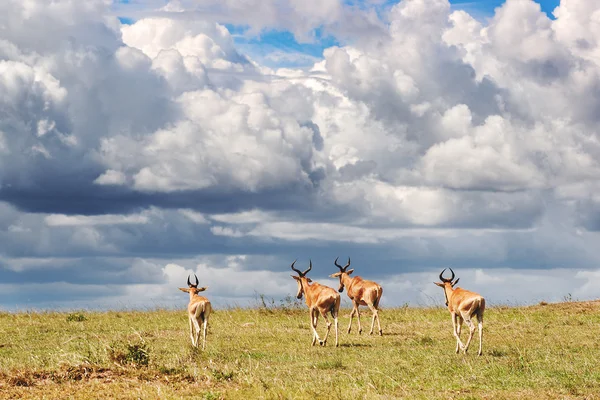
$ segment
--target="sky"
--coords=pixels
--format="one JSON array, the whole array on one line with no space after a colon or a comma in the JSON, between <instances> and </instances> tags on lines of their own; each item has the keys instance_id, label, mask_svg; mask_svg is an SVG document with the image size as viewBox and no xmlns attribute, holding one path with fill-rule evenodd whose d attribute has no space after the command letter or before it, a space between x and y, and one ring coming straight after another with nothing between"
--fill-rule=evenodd
<instances>
[{"instance_id":1,"label":"sky","mask_svg":"<svg viewBox=\"0 0 600 400\"><path fill-rule=\"evenodd\" d=\"M379 282L384 288L381 306L443 306L443 292L433 284L444 267L454 269L462 287L481 293L492 306L599 298L600 164L600 3L582 0L543 1L524 0L451 2L444 0L213 0L81 1L8 0L0 3L0 309L12 311L39 309L141 309L185 306L188 298L178 290L194 272L215 307L254 306L262 295L278 304L297 291L289 264L312 266L311 279L336 287L334 259L350 259L354 274Z\"/></svg>"}]
</instances>

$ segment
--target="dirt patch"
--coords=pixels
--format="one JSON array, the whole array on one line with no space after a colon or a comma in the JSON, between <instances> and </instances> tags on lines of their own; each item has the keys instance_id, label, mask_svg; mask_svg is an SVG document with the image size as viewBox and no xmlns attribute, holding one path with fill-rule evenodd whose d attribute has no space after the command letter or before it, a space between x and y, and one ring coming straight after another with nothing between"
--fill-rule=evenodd
<instances>
[{"instance_id":1,"label":"dirt patch","mask_svg":"<svg viewBox=\"0 0 600 400\"><path fill-rule=\"evenodd\" d=\"M15 370L8 372L0 372L0 389L4 386L30 387L54 383L61 384L66 382L89 381L94 380L104 382L110 382L118 380L161 381L167 383L185 382L190 383L196 382L196 378L190 374L168 370L163 371L150 368L141 370L136 368L121 368L123 367L108 368L90 364L83 364L74 366L64 366L57 370Z\"/></svg>"}]
</instances>

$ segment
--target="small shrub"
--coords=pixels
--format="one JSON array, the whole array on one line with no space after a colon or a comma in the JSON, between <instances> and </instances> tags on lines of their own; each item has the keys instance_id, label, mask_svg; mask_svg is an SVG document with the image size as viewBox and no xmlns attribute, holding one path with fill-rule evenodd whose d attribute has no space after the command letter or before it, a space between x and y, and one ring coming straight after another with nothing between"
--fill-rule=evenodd
<instances>
[{"instance_id":1,"label":"small shrub","mask_svg":"<svg viewBox=\"0 0 600 400\"><path fill-rule=\"evenodd\" d=\"M127 351L126 360L133 364L146 366L149 362L149 357L148 350L145 344L127 344Z\"/></svg>"},{"instance_id":2,"label":"small shrub","mask_svg":"<svg viewBox=\"0 0 600 400\"><path fill-rule=\"evenodd\" d=\"M219 393L207 392L203 395L203 400L218 400L222 399L222 397Z\"/></svg>"},{"instance_id":3,"label":"small shrub","mask_svg":"<svg viewBox=\"0 0 600 400\"><path fill-rule=\"evenodd\" d=\"M80 313L72 313L67 315L66 320L68 322L79 322L86 321L87 319L84 314Z\"/></svg>"},{"instance_id":4,"label":"small shrub","mask_svg":"<svg viewBox=\"0 0 600 400\"><path fill-rule=\"evenodd\" d=\"M212 371L213 376L218 382L231 381L232 381L234 376L234 372L230 371L223 371L215 369L213 370Z\"/></svg>"},{"instance_id":5,"label":"small shrub","mask_svg":"<svg viewBox=\"0 0 600 400\"><path fill-rule=\"evenodd\" d=\"M112 361L125 366L126 364L133 365L137 367L142 366L147 366L149 363L149 351L145 343L135 344L128 343L124 348L117 346L111 347L109 351L109 356Z\"/></svg>"}]
</instances>

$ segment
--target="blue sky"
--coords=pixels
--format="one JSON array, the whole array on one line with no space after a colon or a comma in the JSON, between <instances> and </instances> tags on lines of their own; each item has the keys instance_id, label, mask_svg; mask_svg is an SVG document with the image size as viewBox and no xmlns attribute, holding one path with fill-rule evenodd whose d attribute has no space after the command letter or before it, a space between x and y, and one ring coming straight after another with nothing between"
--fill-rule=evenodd
<instances>
[{"instance_id":1,"label":"blue sky","mask_svg":"<svg viewBox=\"0 0 600 400\"><path fill-rule=\"evenodd\" d=\"M235 41L242 49L246 49L251 55L258 58L266 65L273 67L288 67L312 65L314 58L320 58L324 49L331 46L340 44L336 38L330 35L324 35L321 30L316 31L312 42L298 43L293 34L288 31L271 30L263 31L257 36L253 35L247 36L243 34L247 29L243 27L227 24L227 28L235 35ZM500 7L505 0L449 0L455 9L465 10L478 19L485 19L493 16L495 8ZM308 58L293 60L274 60L264 57L271 53L276 51L287 53L306 54ZM559 4L560 0L535 0L540 4L541 8L550 18L554 18L552 12ZM379 6L383 9L394 5L397 1L388 1ZM362 1L347 3L360 6Z\"/></svg>"},{"instance_id":2,"label":"blue sky","mask_svg":"<svg viewBox=\"0 0 600 400\"><path fill-rule=\"evenodd\" d=\"M287 31L268 30L262 32L258 35L245 35L247 29L229 24L225 25L233 36L236 44L241 49L245 50L254 57L260 59L265 65L273 67L288 67L312 65L316 60L322 57L324 49L333 46L340 44L336 38L330 35L324 35L322 30L315 30L313 38L315 40L299 43L291 32ZM288 55L304 55L307 57L297 57L293 59L273 59L273 54Z\"/></svg>"},{"instance_id":3,"label":"blue sky","mask_svg":"<svg viewBox=\"0 0 600 400\"><path fill-rule=\"evenodd\" d=\"M253 33L249 35L249 29L247 25L237 25L229 23L223 23L233 36L236 44L249 55L265 65L272 67L299 67L312 65L316 59L321 58L325 48L341 44L338 38L324 32L322 28L314 29L311 39L299 42L292 32L284 30L262 30L259 34ZM495 8L500 7L505 0L450 0L453 8L467 11L476 18L484 20L493 16ZM553 18L552 12L559 4L560 0L535 0L549 17ZM397 3L395 0L381 2L377 7L380 13ZM345 3L357 7L365 7L365 0L349 0ZM121 23L128 24L135 22L134 18L120 16ZM121 4L132 4L127 0L121 0Z\"/></svg>"},{"instance_id":4,"label":"blue sky","mask_svg":"<svg viewBox=\"0 0 600 400\"><path fill-rule=\"evenodd\" d=\"M312 279L332 285L333 259L351 257L356 274L385 284L384 306L443 304L443 294L433 283L442 268L453 267L464 286L483 293L491 304L537 302L600 297L600 147L598 111L600 107L600 52L592 16L600 10L600 2L567 2L558 22L541 23L534 2L514 1L504 4L511 9L490 19L497 2L461 2L449 9L445 0L406 0L397 13L384 13L355 0L340 8L339 0L179 0L163 11L164 0L143 0L111 5L104 1L0 0L0 26L4 43L0 52L0 309L185 305L186 299L177 289L192 271L197 274L215 305L249 304L257 293L280 300L296 289L288 267L296 257L300 266L313 259ZM456 18L448 25L449 13L461 7L488 29L474 30L471 18ZM274 71L266 67L312 66L316 67ZM322 52L340 41L353 44ZM543 3L544 12L549 13L557 3ZM113 17L127 18L128 24L118 25ZM369 0L383 9L391 4Z\"/></svg>"},{"instance_id":5,"label":"blue sky","mask_svg":"<svg viewBox=\"0 0 600 400\"><path fill-rule=\"evenodd\" d=\"M451 4L459 9L473 10L477 10L487 16L492 16L495 8L500 6L505 2L502 0L450 0ZM534 0L540 4L542 10L547 13L550 18L553 18L552 11L559 5L560 1L558 0Z\"/></svg>"}]
</instances>

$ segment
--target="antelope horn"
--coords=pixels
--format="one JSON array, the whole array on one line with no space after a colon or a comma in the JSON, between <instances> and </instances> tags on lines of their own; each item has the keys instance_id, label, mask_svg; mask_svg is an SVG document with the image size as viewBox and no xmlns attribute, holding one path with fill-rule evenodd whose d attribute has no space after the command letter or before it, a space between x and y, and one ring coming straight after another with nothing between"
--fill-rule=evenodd
<instances>
[{"instance_id":1,"label":"antelope horn","mask_svg":"<svg viewBox=\"0 0 600 400\"><path fill-rule=\"evenodd\" d=\"M443 277L443 273L445 272L446 268L440 273L439 278L442 282L448 282L452 280L452 277L451 279L447 279ZM454 274L453 275L454 277Z\"/></svg>"},{"instance_id":2,"label":"antelope horn","mask_svg":"<svg viewBox=\"0 0 600 400\"><path fill-rule=\"evenodd\" d=\"M196 283L195 285L190 282L190 275L188 275L187 283L189 287L197 287L199 283L199 281L196 275L194 273L195 281L196 279Z\"/></svg>"},{"instance_id":3,"label":"antelope horn","mask_svg":"<svg viewBox=\"0 0 600 400\"><path fill-rule=\"evenodd\" d=\"M449 268L452 274L452 277L448 280L452 281L455 277L455 274L451 268Z\"/></svg>"},{"instance_id":4,"label":"antelope horn","mask_svg":"<svg viewBox=\"0 0 600 400\"><path fill-rule=\"evenodd\" d=\"M339 257L337 257L334 262L334 263L340 270L341 271L343 272L343 267L338 264L337 261Z\"/></svg>"},{"instance_id":5,"label":"antelope horn","mask_svg":"<svg viewBox=\"0 0 600 400\"><path fill-rule=\"evenodd\" d=\"M449 268L452 274L451 278L448 279L444 278L443 277L443 273L444 273L446 269L442 270L439 277L442 282L450 282L454 279L455 275L455 274L451 268Z\"/></svg>"},{"instance_id":6,"label":"antelope horn","mask_svg":"<svg viewBox=\"0 0 600 400\"><path fill-rule=\"evenodd\" d=\"M306 275L312 268L312 262L310 259L310 264L308 269L307 270L303 272L302 276Z\"/></svg>"},{"instance_id":7,"label":"antelope horn","mask_svg":"<svg viewBox=\"0 0 600 400\"><path fill-rule=\"evenodd\" d=\"M295 260L291 265L291 269L296 272L297 272L300 277L304 276L304 274L299 270L295 268L294 269L295 262L298 260Z\"/></svg>"},{"instance_id":8,"label":"antelope horn","mask_svg":"<svg viewBox=\"0 0 600 400\"><path fill-rule=\"evenodd\" d=\"M344 267L340 266L337 262L339 256L334 262L335 265L339 268L341 272L345 272L345 271L350 264L350 258L349 256L348 262Z\"/></svg>"}]
</instances>

